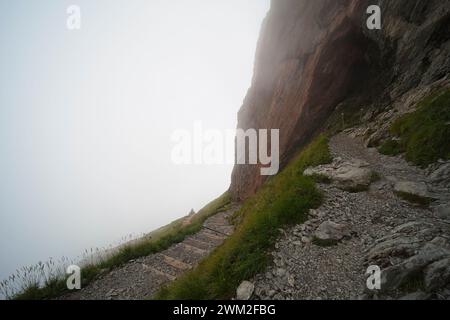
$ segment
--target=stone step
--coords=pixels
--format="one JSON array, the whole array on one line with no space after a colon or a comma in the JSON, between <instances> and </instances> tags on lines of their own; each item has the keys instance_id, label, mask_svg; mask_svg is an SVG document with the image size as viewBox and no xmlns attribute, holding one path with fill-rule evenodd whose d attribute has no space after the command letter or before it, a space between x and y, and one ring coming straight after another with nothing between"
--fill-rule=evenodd
<instances>
[{"instance_id":1,"label":"stone step","mask_svg":"<svg viewBox=\"0 0 450 320\"><path fill-rule=\"evenodd\" d=\"M209 251L210 251L215 248L215 245L210 242L208 243L203 241L194 235L193 235L183 241L184 242L191 245L204 250Z\"/></svg>"}]
</instances>

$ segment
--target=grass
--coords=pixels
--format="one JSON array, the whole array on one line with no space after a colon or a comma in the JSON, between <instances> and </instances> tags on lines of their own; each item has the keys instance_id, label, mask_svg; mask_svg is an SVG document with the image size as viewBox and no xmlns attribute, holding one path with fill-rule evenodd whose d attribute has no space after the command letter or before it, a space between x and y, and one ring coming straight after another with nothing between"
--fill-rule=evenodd
<instances>
[{"instance_id":1,"label":"grass","mask_svg":"<svg viewBox=\"0 0 450 320\"><path fill-rule=\"evenodd\" d=\"M222 210L226 210L230 202L230 196L227 192L207 205L196 214L188 225L184 224L184 219L180 219L151 233L144 238L131 244L125 245L105 260L95 264L91 264L84 266L81 270L81 275L82 287L86 286L101 274L109 271L120 266L133 259L163 251L175 243L181 242L188 236L197 232L201 229L203 222L212 215ZM69 292L66 286L66 282L65 277L54 277L46 280L43 285L39 285L39 281L33 280L22 287L21 292L15 294L12 298L18 300L42 300L55 298Z\"/></svg>"},{"instance_id":2,"label":"grass","mask_svg":"<svg viewBox=\"0 0 450 320\"><path fill-rule=\"evenodd\" d=\"M278 175L269 180L253 197L246 201L235 217L235 221L240 221L234 234L228 238L222 246L217 249L195 269L163 289L158 293L157 298L170 300L179 299L225 299L233 297L237 286L243 281L264 270L271 261L270 251L280 232L279 228L291 224L300 223L306 220L309 209L318 207L322 199L321 193L318 191L312 178L303 176L303 172L307 167L332 162L328 147L328 142L326 136L320 136L302 152Z\"/></svg>"},{"instance_id":3,"label":"grass","mask_svg":"<svg viewBox=\"0 0 450 320\"><path fill-rule=\"evenodd\" d=\"M450 89L446 89L437 92L427 97L420 102L416 111L406 115L394 122L391 128L391 133L399 138L398 142L391 140L388 141L381 147L380 152L393 155L405 152L405 158L412 163L421 167L425 167L439 159L450 160Z\"/></svg>"}]
</instances>

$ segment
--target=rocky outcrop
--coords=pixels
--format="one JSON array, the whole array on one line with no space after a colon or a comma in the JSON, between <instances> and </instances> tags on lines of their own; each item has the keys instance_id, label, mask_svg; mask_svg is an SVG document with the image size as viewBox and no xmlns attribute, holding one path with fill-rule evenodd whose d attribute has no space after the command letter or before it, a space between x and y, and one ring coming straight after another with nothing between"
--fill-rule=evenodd
<instances>
[{"instance_id":1,"label":"rocky outcrop","mask_svg":"<svg viewBox=\"0 0 450 320\"><path fill-rule=\"evenodd\" d=\"M324 179L334 183L343 190L354 192L366 190L370 185L376 176L375 172L368 168L368 163L358 159L352 159L348 161L343 161L339 158L338 158L328 165L323 165L312 168L308 168L304 171L303 175L314 177L318 179Z\"/></svg>"},{"instance_id":2,"label":"rocky outcrop","mask_svg":"<svg viewBox=\"0 0 450 320\"><path fill-rule=\"evenodd\" d=\"M194 268L226 240L233 233L234 228L229 219L239 208L239 206L232 206L229 210L220 212L206 219L201 230L193 235L188 236L181 242L175 244L160 252L129 261L123 265L109 272L105 272L87 286L82 289L66 295L60 298L66 300L140 300L152 298L162 287L175 280L188 271Z\"/></svg>"},{"instance_id":3,"label":"rocky outcrop","mask_svg":"<svg viewBox=\"0 0 450 320\"><path fill-rule=\"evenodd\" d=\"M271 8L263 24L258 46L252 85L238 114L238 128L280 129L280 148L281 166L285 165L296 151L307 143L319 131L337 121L345 126L355 120L370 120L380 113L391 109L394 101L407 100L403 105L412 105L414 101L408 101L411 91L424 88L448 75L450 66L449 51L450 2L435 0L426 1L418 0L375 1L357 0L272 0ZM235 199L242 200L256 192L267 177L261 176L257 165L235 165L230 189ZM383 25L381 30L369 30L366 26L368 4L378 4L382 10ZM376 128L375 132L365 132L374 135L371 140L381 139L385 131ZM381 124L387 126L388 120Z\"/></svg>"}]
</instances>

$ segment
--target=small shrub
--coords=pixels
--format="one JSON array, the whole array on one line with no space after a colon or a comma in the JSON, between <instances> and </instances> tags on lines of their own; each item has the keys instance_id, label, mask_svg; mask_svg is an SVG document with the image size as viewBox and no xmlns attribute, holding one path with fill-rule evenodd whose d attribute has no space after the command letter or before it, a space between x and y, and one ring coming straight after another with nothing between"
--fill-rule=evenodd
<instances>
[{"instance_id":1,"label":"small shrub","mask_svg":"<svg viewBox=\"0 0 450 320\"><path fill-rule=\"evenodd\" d=\"M383 143L379 149L379 152L385 155L394 156L398 155L404 152L404 151L399 142L395 140L389 139Z\"/></svg>"},{"instance_id":2,"label":"small shrub","mask_svg":"<svg viewBox=\"0 0 450 320\"><path fill-rule=\"evenodd\" d=\"M97 262L92 262L82 267L81 272L82 287L86 286L93 281L101 274L112 270L126 263L130 260L156 253L164 250L176 243L182 242L186 237L199 231L202 227L204 221L212 215L222 210L228 209L231 199L227 191L221 196L207 205L196 214L189 225L183 225L184 219L177 220L168 225L157 230L135 243L124 246L107 258ZM16 278L19 283L19 290L12 288L15 285L11 282L5 281L0 283L0 292L4 292L5 297L17 300L42 300L55 298L60 296L69 292L66 285L64 269L50 276L43 275L42 269L51 265L38 263L36 266L23 268L23 272L19 272ZM65 259L61 264L67 264ZM43 277L45 281L41 284ZM50 275L53 270L49 270Z\"/></svg>"},{"instance_id":3,"label":"small shrub","mask_svg":"<svg viewBox=\"0 0 450 320\"><path fill-rule=\"evenodd\" d=\"M400 192L396 191L395 194L401 198L409 202L419 205L423 207L427 207L435 200L433 199L428 197L424 197L408 193L404 192Z\"/></svg>"}]
</instances>

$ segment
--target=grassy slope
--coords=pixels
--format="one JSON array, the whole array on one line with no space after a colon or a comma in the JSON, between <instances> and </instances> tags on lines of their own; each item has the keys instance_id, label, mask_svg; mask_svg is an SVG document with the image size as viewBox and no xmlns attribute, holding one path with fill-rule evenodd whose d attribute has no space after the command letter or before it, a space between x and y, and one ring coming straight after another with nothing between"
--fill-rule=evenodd
<instances>
[{"instance_id":1,"label":"grassy slope","mask_svg":"<svg viewBox=\"0 0 450 320\"><path fill-rule=\"evenodd\" d=\"M389 155L396 155L404 152L407 160L419 166L424 167L440 159L450 159L450 89L445 89L429 96L420 102L417 110L400 118L392 125L391 130L392 134L398 137L400 141L389 140L380 147L380 152Z\"/></svg>"},{"instance_id":2,"label":"grassy slope","mask_svg":"<svg viewBox=\"0 0 450 320\"><path fill-rule=\"evenodd\" d=\"M81 271L83 287L91 282L103 271L108 271L118 267L130 260L165 250L173 244L183 241L185 237L198 232L201 228L203 223L207 218L221 210L226 209L230 202L229 194L225 193L217 199L208 204L196 214L189 225L183 226L183 219L178 220L149 234L152 237L148 237L131 245L127 245L123 247L116 253L108 259L98 264L86 266ZM15 296L14 299L23 300L38 300L54 298L68 292L66 286L65 279L53 279L44 286L32 285L24 289L23 292Z\"/></svg>"},{"instance_id":3,"label":"grassy slope","mask_svg":"<svg viewBox=\"0 0 450 320\"><path fill-rule=\"evenodd\" d=\"M283 172L269 180L257 194L246 202L237 215L236 220L240 221L234 234L220 247L195 269L159 292L157 299L208 299L231 298L240 282L264 270L271 260L269 253L279 233L279 228L291 224L304 222L309 209L317 207L321 202L321 194L316 188L313 179L302 175L305 168L309 166L327 163L331 161L327 139L322 135L302 152Z\"/></svg>"}]
</instances>

